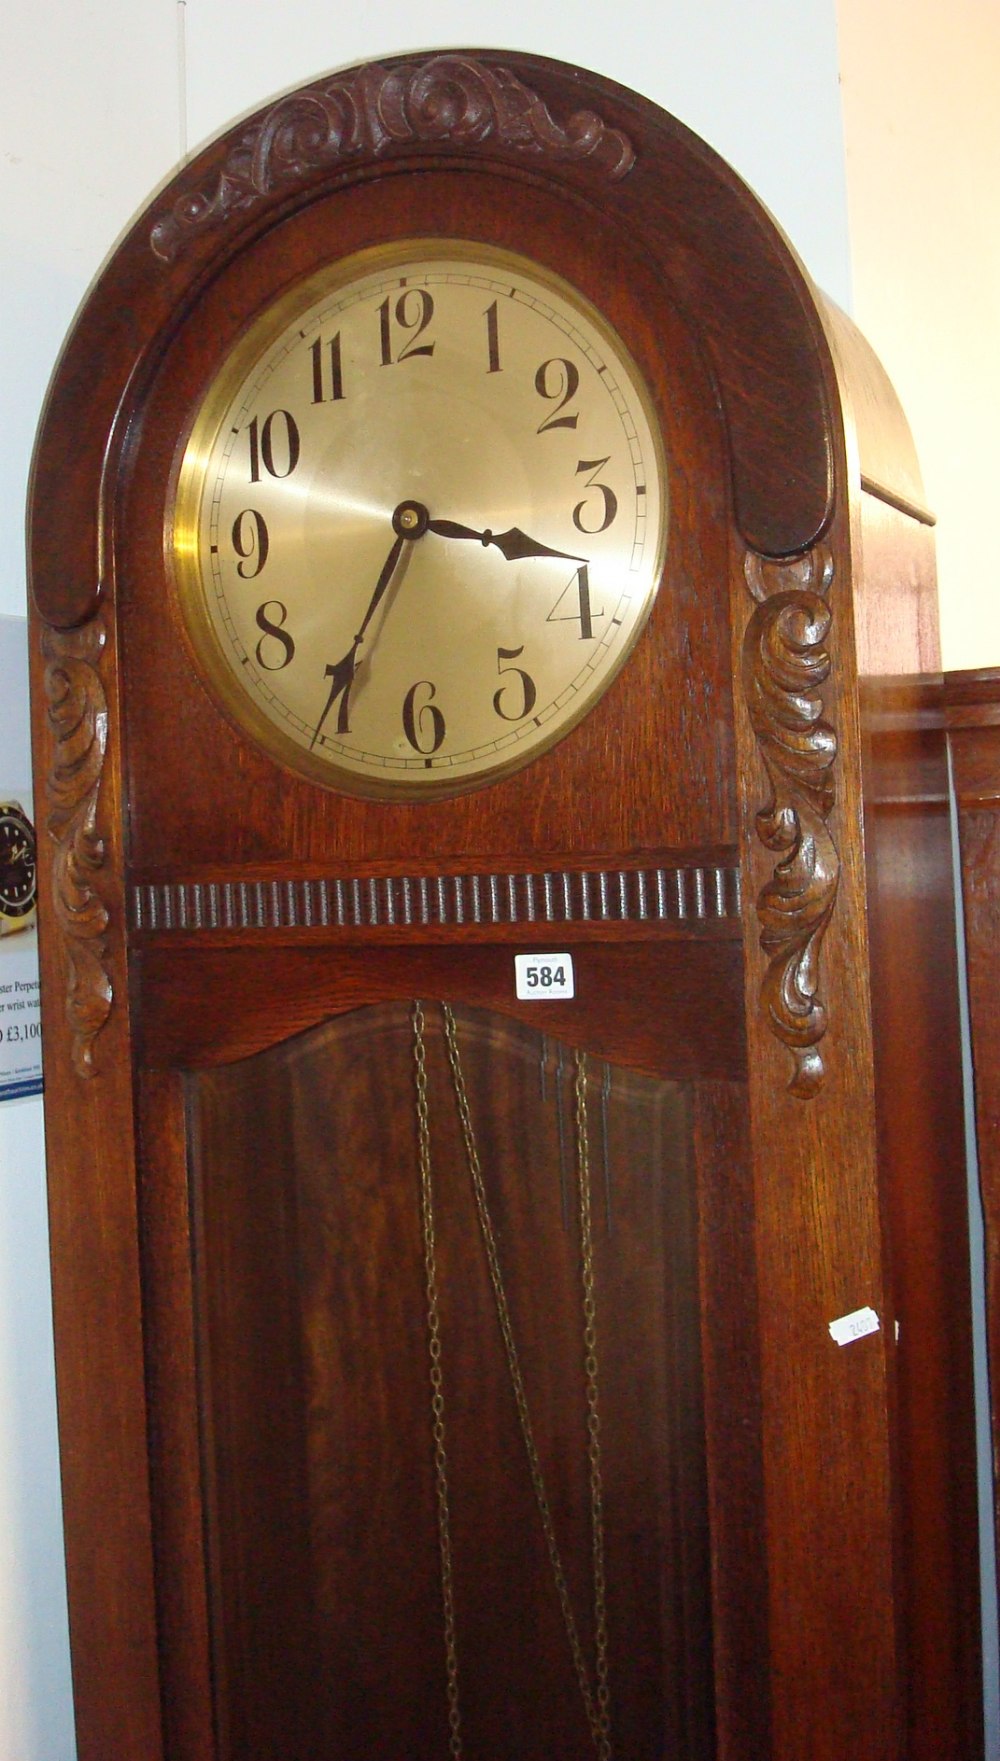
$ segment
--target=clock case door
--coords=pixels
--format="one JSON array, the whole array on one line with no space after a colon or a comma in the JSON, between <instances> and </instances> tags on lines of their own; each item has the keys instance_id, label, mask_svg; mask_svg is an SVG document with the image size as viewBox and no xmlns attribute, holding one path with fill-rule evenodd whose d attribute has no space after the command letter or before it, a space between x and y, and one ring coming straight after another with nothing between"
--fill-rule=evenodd
<instances>
[{"instance_id":1,"label":"clock case door","mask_svg":"<svg viewBox=\"0 0 1000 1761\"><path fill-rule=\"evenodd\" d=\"M424 1005L433 1222L421 1206L411 1003L401 1001L349 1012L266 1053L186 1079L196 1223L194 1309L199 1330L202 1427L212 1439L208 1490L216 1715L232 1756L395 1753L430 1758L448 1749L447 1651L437 1526L446 1515L459 1724L466 1751L541 1757L594 1746L566 1632L573 1623L592 1698L598 1695L597 1639L606 1631L612 1751L714 1755L710 1573L699 1313L698 1185L710 1200L742 1132L740 1083L667 1079L587 1054L588 1218L580 1218L576 1145L580 1083L572 1047L529 1022L457 1004L457 1038L489 1221L480 1226L436 1007ZM730 1386L729 1460L734 1467L757 1423L755 1386ZM432 1416L426 1254L431 1241L442 1405ZM618 963L582 947L578 965L591 997ZM589 1009L559 1025L609 1046ZM585 1350L582 1275L593 1275L589 1345ZM481 985L499 965L490 950L470 964ZM751 1535L743 1562L745 1582L762 1572ZM570 1609L559 1608L556 1557ZM746 1679L763 1673L750 1648ZM538 1456L534 1487L525 1432ZM454 961L447 988L464 984Z\"/></svg>"},{"instance_id":2,"label":"clock case door","mask_svg":"<svg viewBox=\"0 0 1000 1761\"><path fill-rule=\"evenodd\" d=\"M304 1412L292 1398L262 1480L241 1480L219 1430L250 1444L255 1396L289 1397L266 1351L257 1367L236 1319L267 1273L299 1325L309 1305L296 1253L267 1268L250 1209L207 1202L231 1133L206 1130L214 1086L247 1078L261 1112L283 1049L363 1011L443 998L657 1081L681 1084L687 1123L682 1264L658 1278L684 1302L688 1441L676 1536L691 1544L673 1588L694 1612L668 1628L700 1656L681 1672L694 1755L794 1757L976 1754L977 1645L965 1288L948 1285L910 1173L952 1236L964 1230L953 945L943 790L920 790L902 815L884 779L865 678L934 667L933 561L918 475L893 393L856 332L822 300L756 200L699 140L632 92L536 57L459 54L398 60L320 81L232 129L179 174L124 238L84 307L53 380L35 455L30 514L36 766L52 801L44 889L45 1042L54 1293L74 1674L81 1758L241 1756L240 1668L255 1669L232 1563L274 1546ZM573 733L530 767L489 788L426 805L352 800L287 773L246 739L206 688L180 619L163 539L184 435L214 364L260 305L323 261L371 243L433 234L508 245L567 277L613 321L646 377L663 429L673 510L665 575L649 625L615 686ZM555 946L574 952L585 984L576 1004L517 1005L512 954ZM943 778L940 745L897 680L892 766ZM842 1347L829 1323L870 1308L880 1324ZM242 1270L227 1285L219 1244L243 1240ZM657 1729L679 1728L676 1696L662 1695ZM309 1526L311 1506L295 1493L288 1525ZM392 1093L392 1113L412 1119L413 1093ZM271 1185L260 1218L286 1201Z\"/></svg>"}]
</instances>

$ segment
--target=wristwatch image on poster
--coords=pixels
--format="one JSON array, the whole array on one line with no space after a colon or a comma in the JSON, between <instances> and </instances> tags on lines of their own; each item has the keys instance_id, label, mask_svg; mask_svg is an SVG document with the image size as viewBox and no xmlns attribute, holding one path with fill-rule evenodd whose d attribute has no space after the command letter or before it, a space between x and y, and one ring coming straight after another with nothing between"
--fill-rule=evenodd
<instances>
[{"instance_id":1,"label":"wristwatch image on poster","mask_svg":"<svg viewBox=\"0 0 1000 1761\"><path fill-rule=\"evenodd\" d=\"M36 851L34 827L23 803L31 800L27 790L14 792L0 788L0 1102L41 1091L41 1036L36 925Z\"/></svg>"},{"instance_id":2,"label":"wristwatch image on poster","mask_svg":"<svg viewBox=\"0 0 1000 1761\"><path fill-rule=\"evenodd\" d=\"M0 1102L41 1092L41 1037L36 916L36 841L27 756L27 663L24 619L0 617L0 676L5 686L0 714L0 739L13 770L0 773Z\"/></svg>"}]
</instances>

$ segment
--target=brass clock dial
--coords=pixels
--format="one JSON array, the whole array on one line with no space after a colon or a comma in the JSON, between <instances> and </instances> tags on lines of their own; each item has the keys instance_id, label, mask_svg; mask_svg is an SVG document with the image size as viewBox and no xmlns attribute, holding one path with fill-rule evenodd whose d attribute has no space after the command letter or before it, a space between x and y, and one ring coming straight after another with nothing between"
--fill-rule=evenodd
<instances>
[{"instance_id":1,"label":"brass clock dial","mask_svg":"<svg viewBox=\"0 0 1000 1761\"><path fill-rule=\"evenodd\" d=\"M206 392L181 463L171 552L192 644L232 716L277 758L317 780L361 794L415 798L455 793L515 770L563 736L608 688L643 626L658 587L666 544L667 484L657 421L641 375L618 335L577 290L520 256L461 241L416 240L355 255L293 289L257 318Z\"/></svg>"}]
</instances>

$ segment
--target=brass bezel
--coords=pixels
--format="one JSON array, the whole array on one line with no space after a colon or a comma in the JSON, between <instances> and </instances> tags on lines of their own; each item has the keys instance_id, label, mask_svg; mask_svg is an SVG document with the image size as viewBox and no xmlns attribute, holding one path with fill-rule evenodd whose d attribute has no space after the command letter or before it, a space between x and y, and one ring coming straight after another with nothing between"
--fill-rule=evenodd
<instances>
[{"instance_id":1,"label":"brass bezel","mask_svg":"<svg viewBox=\"0 0 1000 1761\"><path fill-rule=\"evenodd\" d=\"M669 484L661 423L645 377L619 333L599 309L567 279L520 252L462 238L421 236L364 248L308 274L251 319L205 393L193 419L178 472L176 492L165 522L165 549L189 641L213 694L229 718L274 759L308 780L365 800L425 801L451 798L496 783L527 766L565 738L600 701L622 670L648 620L662 580L670 521ZM469 774L456 778L441 767L407 769L380 775L350 768L337 757L321 756L299 744L263 711L249 691L243 690L220 642L206 604L207 590L198 539L211 457L238 390L286 330L320 301L379 271L434 259L463 259L489 269L506 268L540 285L590 324L608 349L643 413L652 442L661 516L641 611L612 663L551 730Z\"/></svg>"}]
</instances>

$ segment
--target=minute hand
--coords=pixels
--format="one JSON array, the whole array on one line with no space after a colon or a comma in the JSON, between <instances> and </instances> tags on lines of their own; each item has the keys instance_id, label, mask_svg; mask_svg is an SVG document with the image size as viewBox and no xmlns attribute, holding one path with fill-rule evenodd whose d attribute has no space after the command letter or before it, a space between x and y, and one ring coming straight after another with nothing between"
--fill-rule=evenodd
<instances>
[{"instance_id":1,"label":"minute hand","mask_svg":"<svg viewBox=\"0 0 1000 1761\"><path fill-rule=\"evenodd\" d=\"M517 527L511 528L501 533L495 533L488 529L480 531L450 520L430 519L427 530L441 537L468 540L478 540L484 547L491 545L499 549L507 561L538 557L549 557L586 563L589 559L551 548L530 537Z\"/></svg>"}]
</instances>

